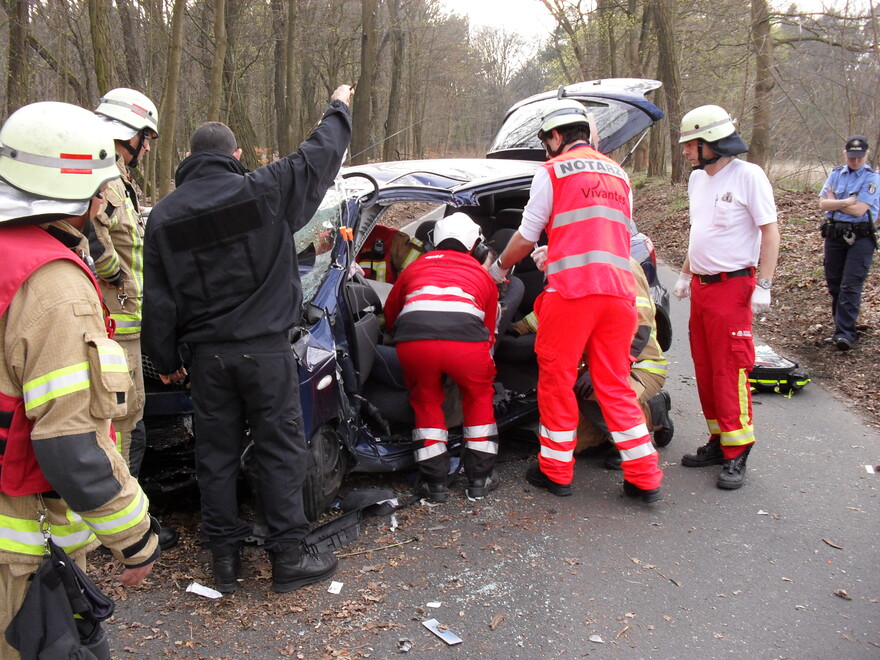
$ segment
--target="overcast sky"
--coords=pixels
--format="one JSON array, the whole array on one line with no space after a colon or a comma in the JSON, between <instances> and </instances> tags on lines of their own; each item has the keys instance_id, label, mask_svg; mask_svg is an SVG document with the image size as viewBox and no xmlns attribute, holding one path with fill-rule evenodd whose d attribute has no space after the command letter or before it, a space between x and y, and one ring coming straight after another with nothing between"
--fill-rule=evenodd
<instances>
[{"instance_id":1,"label":"overcast sky","mask_svg":"<svg viewBox=\"0 0 880 660\"><path fill-rule=\"evenodd\" d=\"M440 0L451 12L467 15L474 27L484 26L501 27L512 32L517 32L528 38L543 38L552 30L553 20L540 0ZM869 0L793 0L802 11L820 11L825 7L834 7L841 8L847 5L857 8L864 8L869 4ZM771 0L771 6L782 9L787 9L792 0Z\"/></svg>"}]
</instances>

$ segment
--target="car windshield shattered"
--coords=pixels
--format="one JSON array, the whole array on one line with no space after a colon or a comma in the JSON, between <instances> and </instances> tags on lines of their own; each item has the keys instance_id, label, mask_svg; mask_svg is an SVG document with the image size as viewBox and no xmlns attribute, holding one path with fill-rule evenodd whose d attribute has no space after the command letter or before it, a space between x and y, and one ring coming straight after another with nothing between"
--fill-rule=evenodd
<instances>
[{"instance_id":1,"label":"car windshield shattered","mask_svg":"<svg viewBox=\"0 0 880 660\"><path fill-rule=\"evenodd\" d=\"M306 225L294 234L294 239L302 285L304 304L312 299L319 288L326 274L333 264L332 250L337 233L342 225L343 215L352 186L341 177L337 177L332 187L327 192L316 213Z\"/></svg>"}]
</instances>

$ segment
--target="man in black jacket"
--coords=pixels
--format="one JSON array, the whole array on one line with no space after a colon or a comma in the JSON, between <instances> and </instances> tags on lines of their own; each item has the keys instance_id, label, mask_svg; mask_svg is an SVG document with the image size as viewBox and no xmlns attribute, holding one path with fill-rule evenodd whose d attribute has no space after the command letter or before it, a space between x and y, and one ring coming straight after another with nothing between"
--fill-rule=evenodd
<instances>
[{"instance_id":1,"label":"man in black jacket","mask_svg":"<svg viewBox=\"0 0 880 660\"><path fill-rule=\"evenodd\" d=\"M265 546L272 560L274 590L285 593L333 575L337 562L334 554L310 552L302 542L308 526L302 503L306 445L299 399L297 368L290 346L290 329L300 321L302 293L292 235L310 220L338 171L352 135L348 105L354 91L345 84L336 89L320 123L295 153L251 172L239 162L241 152L229 127L216 121L201 125L191 136L191 153L176 170L176 189L153 208L146 230L143 347L165 383L178 381L187 375L176 347L186 343L192 351L191 384L195 418L197 474L201 497L202 526L211 547L216 588L225 594L235 590L240 573L240 542L253 532L238 516L236 481L246 428L250 428L268 529Z\"/></svg>"}]
</instances>

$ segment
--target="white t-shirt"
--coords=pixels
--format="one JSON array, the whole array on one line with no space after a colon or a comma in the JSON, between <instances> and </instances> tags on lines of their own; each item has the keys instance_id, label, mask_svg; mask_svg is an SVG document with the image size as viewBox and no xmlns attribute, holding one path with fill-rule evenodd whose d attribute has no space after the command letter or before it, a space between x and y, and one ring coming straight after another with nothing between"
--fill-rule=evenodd
<instances>
[{"instance_id":1,"label":"white t-shirt","mask_svg":"<svg viewBox=\"0 0 880 660\"><path fill-rule=\"evenodd\" d=\"M759 226L777 221L777 213L771 185L765 173L759 166L735 158L712 177L702 169L691 172L688 188L691 226L688 253L692 273L706 275L730 272L757 265L760 251L761 232Z\"/></svg>"}]
</instances>

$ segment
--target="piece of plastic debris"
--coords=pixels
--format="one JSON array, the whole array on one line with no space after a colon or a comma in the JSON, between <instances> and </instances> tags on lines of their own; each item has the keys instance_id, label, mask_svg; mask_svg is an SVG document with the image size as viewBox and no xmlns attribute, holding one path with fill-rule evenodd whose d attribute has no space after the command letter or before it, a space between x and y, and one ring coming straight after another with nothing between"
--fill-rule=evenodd
<instances>
[{"instance_id":1,"label":"piece of plastic debris","mask_svg":"<svg viewBox=\"0 0 880 660\"><path fill-rule=\"evenodd\" d=\"M404 638L399 639L397 644L399 652L404 653L408 652L412 649L413 644L411 640Z\"/></svg>"},{"instance_id":2,"label":"piece of plastic debris","mask_svg":"<svg viewBox=\"0 0 880 660\"><path fill-rule=\"evenodd\" d=\"M879 472L880 472L880 466L864 465L864 466L866 470L869 474L875 474Z\"/></svg>"},{"instance_id":3,"label":"piece of plastic debris","mask_svg":"<svg viewBox=\"0 0 880 660\"><path fill-rule=\"evenodd\" d=\"M390 529L391 531L395 531L398 527L398 522L395 514L391 514L390 519Z\"/></svg>"},{"instance_id":4,"label":"piece of plastic debris","mask_svg":"<svg viewBox=\"0 0 880 660\"><path fill-rule=\"evenodd\" d=\"M757 513L757 515L770 515L769 512L763 510L759 510Z\"/></svg>"},{"instance_id":5,"label":"piece of plastic debris","mask_svg":"<svg viewBox=\"0 0 880 660\"><path fill-rule=\"evenodd\" d=\"M589 641L596 643L600 643L604 644L605 643L601 636L597 634L594 634L589 636Z\"/></svg>"},{"instance_id":6,"label":"piece of plastic debris","mask_svg":"<svg viewBox=\"0 0 880 660\"><path fill-rule=\"evenodd\" d=\"M440 608L441 606L441 602L437 601L434 601L426 603L426 606L430 608Z\"/></svg>"},{"instance_id":7,"label":"piece of plastic debris","mask_svg":"<svg viewBox=\"0 0 880 660\"><path fill-rule=\"evenodd\" d=\"M331 581L330 585L327 591L333 594L340 594L343 584L342 582L335 581Z\"/></svg>"},{"instance_id":8,"label":"piece of plastic debris","mask_svg":"<svg viewBox=\"0 0 880 660\"><path fill-rule=\"evenodd\" d=\"M223 597L220 592L196 582L192 582L186 589L186 592L194 593L207 598L216 599Z\"/></svg>"},{"instance_id":9,"label":"piece of plastic debris","mask_svg":"<svg viewBox=\"0 0 880 660\"><path fill-rule=\"evenodd\" d=\"M450 630L449 630L444 627L435 619L431 619L423 622L423 626L436 635L448 645L453 645L461 643L463 640Z\"/></svg>"}]
</instances>

